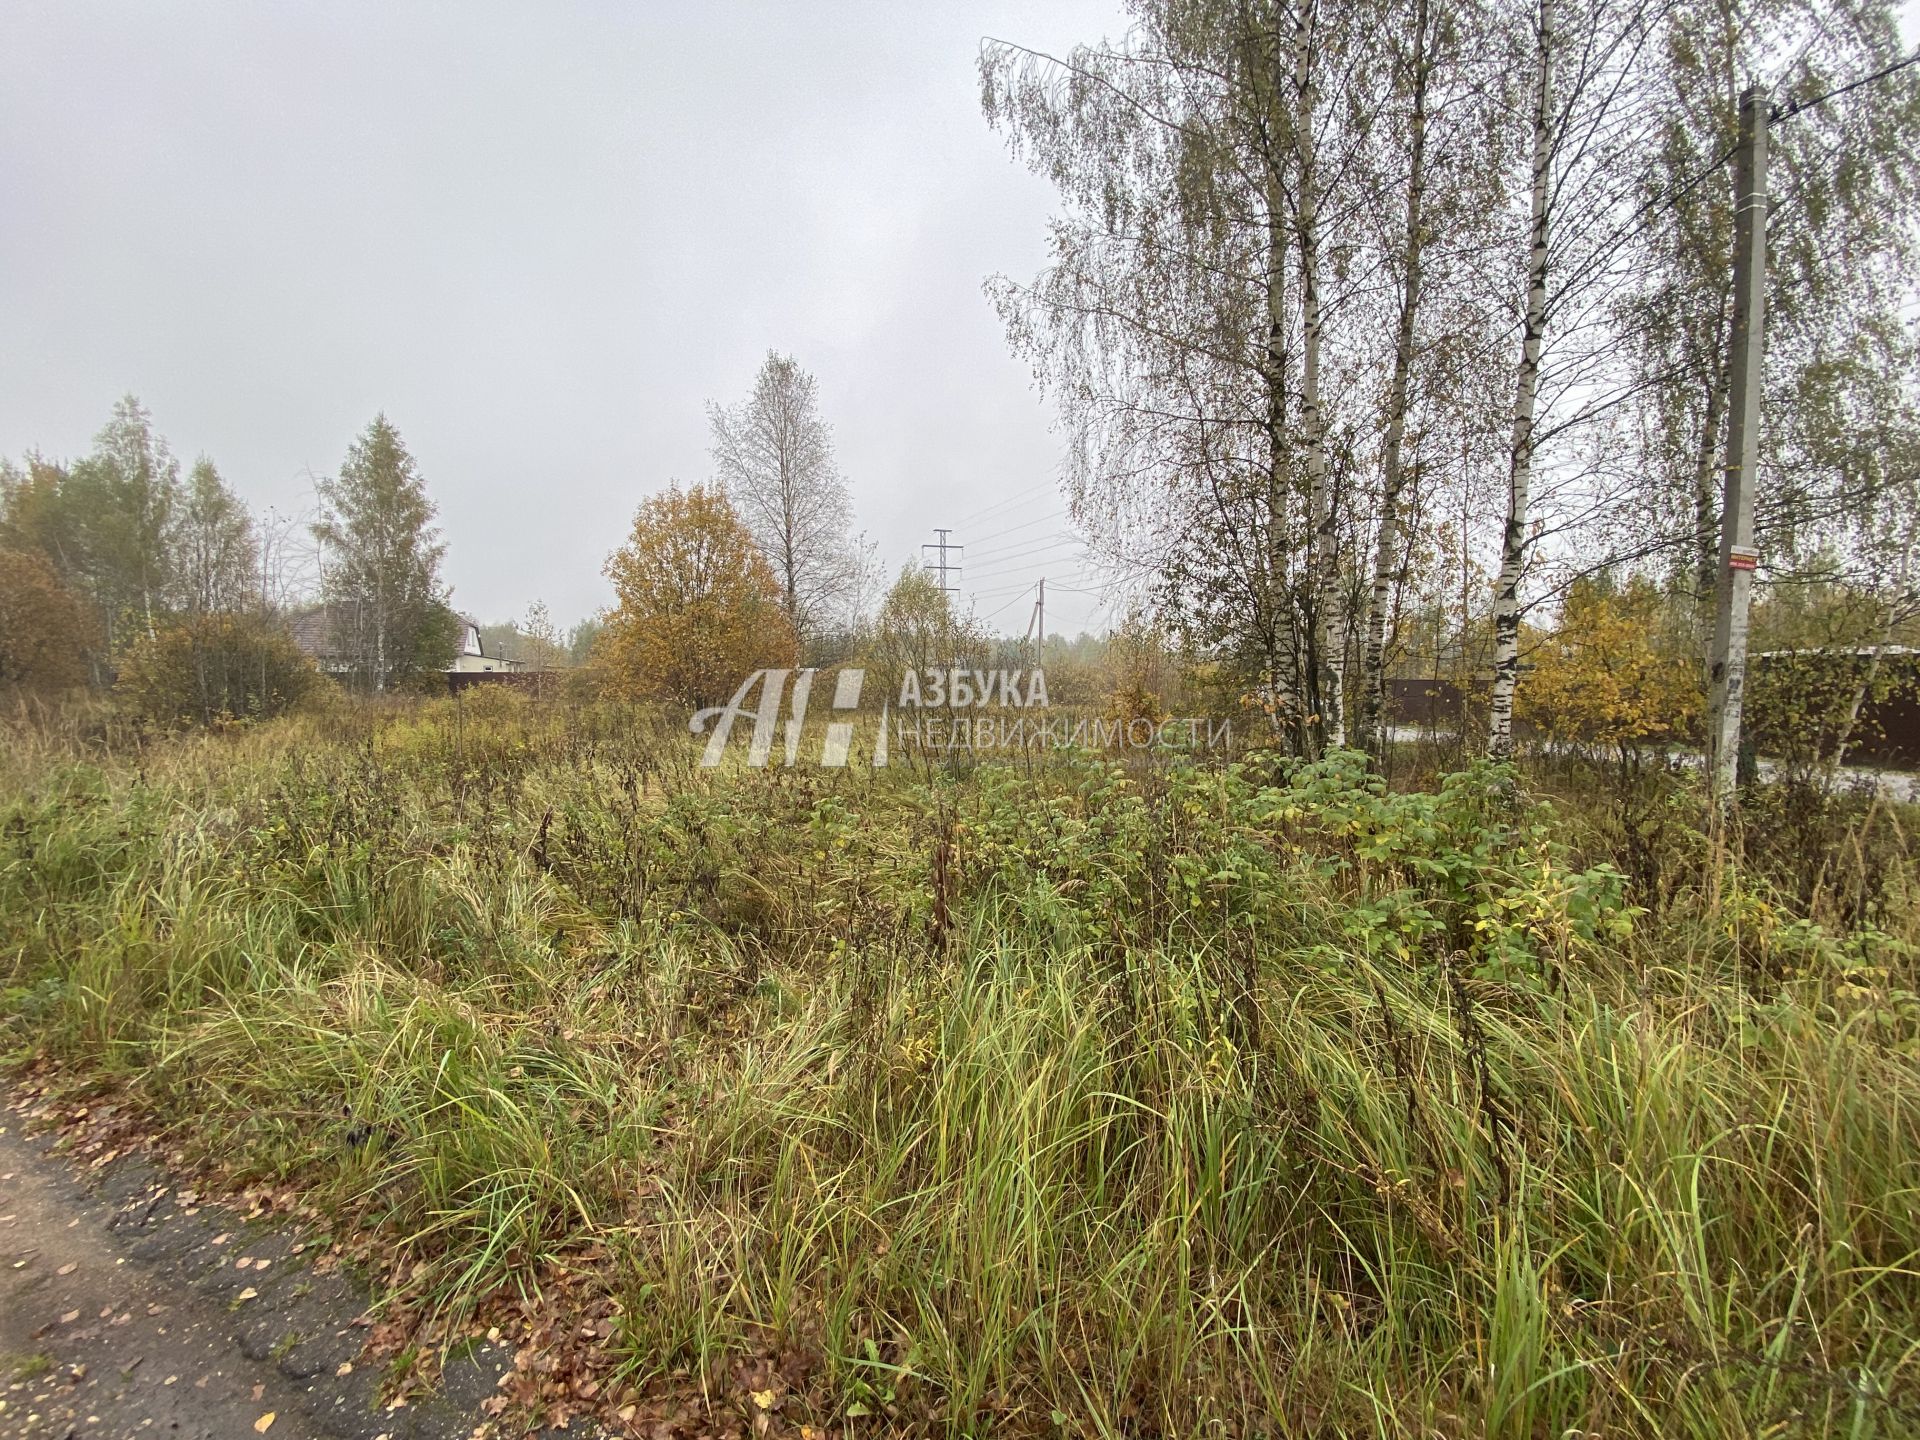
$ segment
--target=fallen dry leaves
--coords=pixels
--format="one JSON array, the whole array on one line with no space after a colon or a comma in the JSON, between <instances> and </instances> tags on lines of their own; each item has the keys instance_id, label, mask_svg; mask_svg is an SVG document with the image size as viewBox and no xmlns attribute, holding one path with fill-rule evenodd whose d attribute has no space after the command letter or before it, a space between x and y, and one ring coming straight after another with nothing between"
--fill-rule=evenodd
<instances>
[{"instance_id":1,"label":"fallen dry leaves","mask_svg":"<svg viewBox=\"0 0 1920 1440\"><path fill-rule=\"evenodd\" d=\"M415 1360L387 1394L392 1409L438 1382L441 1357L456 1345L478 1339L513 1348L512 1364L483 1408L503 1436L595 1418L612 1434L654 1440L770 1440L784 1435L819 1440L832 1407L816 1357L791 1350L739 1359L725 1377L703 1377L682 1368L642 1384L620 1375L620 1309L610 1255L595 1245L545 1261L522 1293L495 1295L458 1327L424 1310L421 1298L437 1259L405 1249L393 1235L356 1223L356 1215L321 1216L295 1184L245 1182L162 1142L132 1098L101 1093L97 1086L76 1105L71 1080L44 1064L16 1080L14 1110L35 1124L56 1128L69 1155L98 1169L123 1155L140 1152L186 1187L173 1193L183 1208L218 1204L251 1221L268 1216L326 1224L339 1239L296 1242L292 1253L309 1252L316 1274L349 1260L382 1279L380 1317L360 1316L353 1323L367 1331L366 1355L379 1361L412 1350ZM886 1433L890 1422L919 1417L896 1416L840 1421L836 1432L854 1436ZM270 1262L257 1256L240 1256L234 1268L262 1272ZM277 1417L268 1410L253 1425L264 1435ZM246 1286L234 1303L252 1300L259 1292ZM215 1235L212 1245L226 1245L237 1231ZM356 1367L346 1361L334 1372L344 1377Z\"/></svg>"}]
</instances>

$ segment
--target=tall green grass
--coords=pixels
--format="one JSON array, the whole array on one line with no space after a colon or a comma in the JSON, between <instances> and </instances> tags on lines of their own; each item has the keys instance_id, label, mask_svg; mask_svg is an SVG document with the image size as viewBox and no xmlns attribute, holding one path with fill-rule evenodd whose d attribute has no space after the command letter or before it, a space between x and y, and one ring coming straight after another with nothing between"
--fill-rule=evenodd
<instances>
[{"instance_id":1,"label":"tall green grass","mask_svg":"<svg viewBox=\"0 0 1920 1440\"><path fill-rule=\"evenodd\" d=\"M247 1173L296 1178L348 1221L385 1226L419 1262L416 1297L457 1316L500 1288L530 1287L548 1257L591 1253L622 1308L616 1344L632 1377L720 1381L741 1355L798 1356L818 1419L874 1413L963 1433L1900 1436L1920 1431L1920 1035L1910 863L1868 929L1830 930L1698 844L1655 921L1601 854L1579 854L1580 814L1510 804L1500 776L1470 772L1429 793L1387 794L1351 760L1204 769L1168 756L1131 770L1088 759L974 772L699 772L678 733L629 710L532 710L502 701L340 715L85 757L68 742L20 752L6 770L0 902L9 1044L124 1086L181 1140Z\"/></svg>"}]
</instances>

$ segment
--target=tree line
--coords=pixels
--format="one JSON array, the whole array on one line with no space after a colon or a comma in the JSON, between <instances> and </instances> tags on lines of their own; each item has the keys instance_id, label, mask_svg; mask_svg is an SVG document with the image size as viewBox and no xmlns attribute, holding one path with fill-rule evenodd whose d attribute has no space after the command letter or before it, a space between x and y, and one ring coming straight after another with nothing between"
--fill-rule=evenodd
<instances>
[{"instance_id":1,"label":"tree line","mask_svg":"<svg viewBox=\"0 0 1920 1440\"><path fill-rule=\"evenodd\" d=\"M372 695L418 687L450 665L462 626L439 570L445 553L422 472L393 423L381 414L353 441L336 473L315 481L315 514L292 525L252 514L206 457L185 474L144 406L131 395L119 402L86 456L66 464L36 453L0 464L0 684L54 688L87 682L124 691L156 719L177 720L272 714L297 701L315 681L313 658L335 680ZM618 602L562 636L543 603L534 601L523 620L482 628L488 651L544 667L581 666L588 682L616 695L705 702L761 665L842 658L858 646L878 594L875 549L853 531L850 495L837 466L815 379L790 357L769 352L746 399L708 408L713 478L687 489L672 485L640 506L631 536L606 562ZM945 594L932 586L940 624L961 633ZM911 581L901 595L929 603Z\"/></svg>"},{"instance_id":2,"label":"tree line","mask_svg":"<svg viewBox=\"0 0 1920 1440\"><path fill-rule=\"evenodd\" d=\"M18 686L116 685L154 718L170 721L273 714L298 700L314 683L314 667L288 631L291 619L316 615L321 656L337 679L370 692L385 692L446 667L457 642L457 624L438 570L443 552L423 479L394 426L378 415L352 444L337 473L316 483L317 513L297 529L253 514L204 455L185 473L144 406L131 394L118 402L87 456L66 464L34 452L19 463L0 459L0 681ZM302 573L303 540L310 543L318 575Z\"/></svg>"},{"instance_id":3,"label":"tree line","mask_svg":"<svg viewBox=\"0 0 1920 1440\"><path fill-rule=\"evenodd\" d=\"M918 564L908 564L883 597L877 549L855 530L850 492L834 456L831 426L823 415L818 380L792 357L769 350L747 397L735 405L707 407L713 475L706 483L671 487L640 505L631 531L604 568L617 593L586 659L608 693L702 707L722 702L756 669L804 664L819 666L855 659L905 666L921 653L978 653L987 640Z\"/></svg>"},{"instance_id":4,"label":"tree line","mask_svg":"<svg viewBox=\"0 0 1920 1440\"><path fill-rule=\"evenodd\" d=\"M1124 39L1051 56L992 40L980 58L985 117L1059 194L1048 267L1032 280L989 282L1010 340L1067 419L1072 510L1107 562L1189 647L1262 701L1277 734L1308 754L1339 741L1379 750L1391 653L1415 636L1448 648L1488 683L1488 749L1508 755L1523 664L1572 585L1642 577L1681 618L1700 683L1717 560L1731 329L1732 152L1741 90L1760 79L1785 106L1813 101L1900 58L1895 8L1884 0L1398 0L1135 0ZM1911 552L1920 509L1920 425L1911 303L1920 214L1920 71L1911 69L1794 112L1774 133L1760 537L1765 597L1821 584L1864 602L1880 644L1914 615Z\"/></svg>"}]
</instances>

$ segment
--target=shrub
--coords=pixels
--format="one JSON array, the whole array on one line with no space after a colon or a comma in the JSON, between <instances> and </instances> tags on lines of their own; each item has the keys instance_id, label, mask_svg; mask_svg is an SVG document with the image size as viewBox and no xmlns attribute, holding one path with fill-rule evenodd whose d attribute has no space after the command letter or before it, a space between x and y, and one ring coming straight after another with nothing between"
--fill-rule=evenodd
<instances>
[{"instance_id":1,"label":"shrub","mask_svg":"<svg viewBox=\"0 0 1920 1440\"><path fill-rule=\"evenodd\" d=\"M319 679L316 670L282 627L264 616L221 612L173 623L135 644L122 665L116 688L131 711L141 718L163 726L212 725L226 720L270 718L290 709L311 692Z\"/></svg>"},{"instance_id":2,"label":"shrub","mask_svg":"<svg viewBox=\"0 0 1920 1440\"><path fill-rule=\"evenodd\" d=\"M93 633L84 606L60 581L53 569L40 555L24 552L0 552L0 684L54 690L80 684L85 678L85 652Z\"/></svg>"},{"instance_id":3,"label":"shrub","mask_svg":"<svg viewBox=\"0 0 1920 1440\"><path fill-rule=\"evenodd\" d=\"M1578 582L1567 594L1559 629L1541 642L1534 660L1534 673L1520 691L1518 715L1555 739L1626 749L1645 744L1660 746L1698 734L1701 712L1699 672L1683 622L1666 596L1638 576L1619 588L1602 580Z\"/></svg>"}]
</instances>

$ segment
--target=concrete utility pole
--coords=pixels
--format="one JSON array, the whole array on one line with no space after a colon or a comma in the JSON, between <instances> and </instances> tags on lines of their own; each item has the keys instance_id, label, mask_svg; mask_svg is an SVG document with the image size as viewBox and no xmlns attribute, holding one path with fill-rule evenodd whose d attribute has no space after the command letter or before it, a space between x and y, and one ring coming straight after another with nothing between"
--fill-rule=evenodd
<instances>
[{"instance_id":1,"label":"concrete utility pole","mask_svg":"<svg viewBox=\"0 0 1920 1440\"><path fill-rule=\"evenodd\" d=\"M1766 252L1768 92L1757 84L1742 94L1735 171L1736 222L1734 250L1730 412L1724 486L1715 621L1711 656L1708 755L1711 791L1717 814L1730 809L1735 789L1741 735L1751 586L1758 555L1752 540L1762 378Z\"/></svg>"},{"instance_id":2,"label":"concrete utility pole","mask_svg":"<svg viewBox=\"0 0 1920 1440\"><path fill-rule=\"evenodd\" d=\"M1022 638L1022 645L1031 644L1034 666L1040 667L1045 633L1044 619L1045 581L1044 577L1038 582L1038 596L1035 604L1029 615L1028 627Z\"/></svg>"}]
</instances>

